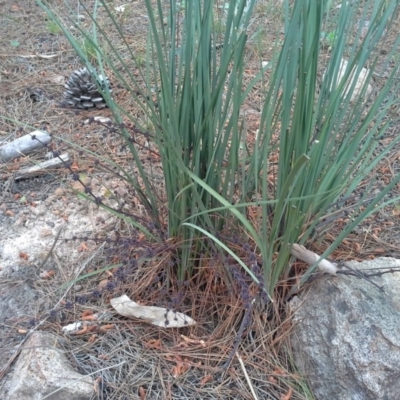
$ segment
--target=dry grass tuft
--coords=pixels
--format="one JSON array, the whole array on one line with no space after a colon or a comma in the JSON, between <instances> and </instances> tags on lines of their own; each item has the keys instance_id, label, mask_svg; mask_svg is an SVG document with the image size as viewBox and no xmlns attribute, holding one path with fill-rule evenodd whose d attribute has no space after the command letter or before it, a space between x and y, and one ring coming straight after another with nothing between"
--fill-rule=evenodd
<instances>
[{"instance_id":1,"label":"dry grass tuft","mask_svg":"<svg viewBox=\"0 0 400 400\"><path fill-rule=\"evenodd\" d=\"M294 398L305 398L295 387L300 387L300 377L288 370L289 364L285 354L283 343L290 331L290 320L275 309L262 306L259 301L253 308L251 322L245 329L236 353L228 367L224 368L225 363L229 361L244 313L244 309L237 285L230 286L225 283L228 279L216 258L205 260L192 280L182 287L178 282L170 283L162 280L169 258L165 253L159 261L145 263L129 281L108 294L83 306L75 304L73 311L64 310L65 316L64 324L74 321L86 311L100 313L109 308L108 299L125 293L141 305L156 305L176 309L189 315L198 322L195 326L179 329L164 329L155 327L138 320L128 320L113 314L105 323L114 325L106 331L89 332L69 337L64 345L77 369L86 374L90 373L101 381L108 399L143 398L160 399L232 399L236 398L251 399L280 399L291 390Z\"/></svg>"}]
</instances>

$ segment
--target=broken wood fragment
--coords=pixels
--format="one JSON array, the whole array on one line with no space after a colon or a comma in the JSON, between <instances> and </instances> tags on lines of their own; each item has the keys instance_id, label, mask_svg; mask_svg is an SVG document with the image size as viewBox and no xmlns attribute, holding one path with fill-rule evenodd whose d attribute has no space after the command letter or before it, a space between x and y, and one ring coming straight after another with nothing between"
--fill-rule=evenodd
<instances>
[{"instance_id":1,"label":"broken wood fragment","mask_svg":"<svg viewBox=\"0 0 400 400\"><path fill-rule=\"evenodd\" d=\"M291 251L291 255L305 262L311 266L315 264L320 258L318 254L306 249L303 245L293 244ZM335 276L339 268L336 263L333 263L323 258L318 264L318 269L322 272L328 273Z\"/></svg>"},{"instance_id":2,"label":"broken wood fragment","mask_svg":"<svg viewBox=\"0 0 400 400\"><path fill-rule=\"evenodd\" d=\"M37 130L23 136L7 144L0 147L0 161L7 162L19 157L24 156L28 154L37 149L42 148L51 142L51 136L46 132Z\"/></svg>"},{"instance_id":3,"label":"broken wood fragment","mask_svg":"<svg viewBox=\"0 0 400 400\"><path fill-rule=\"evenodd\" d=\"M31 167L22 169L16 173L15 180L18 180L27 178L40 175L47 170L56 168L62 166L69 161L69 157L68 153L64 153L59 156L50 160L45 161Z\"/></svg>"}]
</instances>

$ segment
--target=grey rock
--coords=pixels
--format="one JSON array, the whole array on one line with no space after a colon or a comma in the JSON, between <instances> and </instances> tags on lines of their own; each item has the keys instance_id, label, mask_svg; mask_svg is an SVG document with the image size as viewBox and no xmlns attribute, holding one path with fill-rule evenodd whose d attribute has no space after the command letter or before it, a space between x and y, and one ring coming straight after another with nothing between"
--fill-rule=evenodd
<instances>
[{"instance_id":1,"label":"grey rock","mask_svg":"<svg viewBox=\"0 0 400 400\"><path fill-rule=\"evenodd\" d=\"M0 321L4 324L15 324L18 318L35 315L36 309L39 302L38 298L39 296L31 286L27 283L18 284L0 285Z\"/></svg>"},{"instance_id":2,"label":"grey rock","mask_svg":"<svg viewBox=\"0 0 400 400\"><path fill-rule=\"evenodd\" d=\"M24 346L18 358L11 376L10 376L5 384L5 390L2 394L1 398L5 400L40 400L44 398L48 400L87 400L91 399L94 391L94 383L92 377L82 375L73 370L62 351L57 348L56 345L59 338L51 333L39 331L32 334Z\"/></svg>"},{"instance_id":3,"label":"grey rock","mask_svg":"<svg viewBox=\"0 0 400 400\"><path fill-rule=\"evenodd\" d=\"M5 283L0 283L0 369L5 365L14 352L15 346L20 343L23 337L19 337L16 333L15 327L20 325L20 321L28 321L36 315L42 305L42 301L39 295L29 284L30 278L29 274L20 273L24 268L14 265L14 270L13 275L16 283L12 283L5 280ZM2 249L0 247L0 259ZM0 400L1 398L1 387L0 389Z\"/></svg>"},{"instance_id":4,"label":"grey rock","mask_svg":"<svg viewBox=\"0 0 400 400\"><path fill-rule=\"evenodd\" d=\"M384 293L367 281L353 276L338 275L337 277L325 276L313 283L308 291L290 301L290 307L294 314L294 325L290 340L295 363L300 371L308 381L317 400L331 399L340 400L394 400L400 398L400 271L373 278L373 281L384 289ZM351 262L349 266L362 270L370 270L374 268L400 268L400 260L389 258L382 258L361 263Z\"/></svg>"}]
</instances>

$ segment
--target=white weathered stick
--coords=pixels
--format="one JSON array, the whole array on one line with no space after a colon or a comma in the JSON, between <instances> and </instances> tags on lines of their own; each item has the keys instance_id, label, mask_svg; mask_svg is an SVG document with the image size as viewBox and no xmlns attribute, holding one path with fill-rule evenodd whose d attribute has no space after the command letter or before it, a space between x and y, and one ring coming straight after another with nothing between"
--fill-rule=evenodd
<instances>
[{"instance_id":1,"label":"white weathered stick","mask_svg":"<svg viewBox=\"0 0 400 400\"><path fill-rule=\"evenodd\" d=\"M313 252L306 249L303 245L294 244L291 250L291 254L295 257L311 265L315 264L320 258L320 256ZM317 265L320 271L335 275L338 270L337 264L331 262L327 260L323 259Z\"/></svg>"},{"instance_id":2,"label":"white weathered stick","mask_svg":"<svg viewBox=\"0 0 400 400\"><path fill-rule=\"evenodd\" d=\"M68 153L64 153L57 157L52 159L38 164L31 167L22 169L16 173L15 180L23 179L26 178L39 175L49 169L52 169L58 167L63 166L65 162L69 161L69 157Z\"/></svg>"},{"instance_id":3,"label":"white weathered stick","mask_svg":"<svg viewBox=\"0 0 400 400\"><path fill-rule=\"evenodd\" d=\"M51 140L51 136L46 132L37 130L21 137L17 139L12 142L0 147L0 161L6 162L18 157L28 154L36 149L41 148L48 144ZM32 138L34 135L38 140Z\"/></svg>"},{"instance_id":4,"label":"white weathered stick","mask_svg":"<svg viewBox=\"0 0 400 400\"><path fill-rule=\"evenodd\" d=\"M249 386L251 392L253 396L254 400L259 400L259 399L254 389L250 378L245 367L245 365L242 359L238 353L239 352L235 352L236 355L242 368L243 373L244 372L246 380Z\"/></svg>"}]
</instances>

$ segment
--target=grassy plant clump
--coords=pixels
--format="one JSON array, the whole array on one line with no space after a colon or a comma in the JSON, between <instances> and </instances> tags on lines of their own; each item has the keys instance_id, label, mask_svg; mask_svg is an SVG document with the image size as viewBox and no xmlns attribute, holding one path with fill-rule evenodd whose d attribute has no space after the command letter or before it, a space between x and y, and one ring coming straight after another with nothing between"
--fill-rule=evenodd
<instances>
[{"instance_id":1,"label":"grassy plant clump","mask_svg":"<svg viewBox=\"0 0 400 400\"><path fill-rule=\"evenodd\" d=\"M328 7L332 2L305 0L284 3L285 20L283 42L278 41L267 65L254 74L250 82L244 80L248 39L255 1L238 0L221 5L212 0L175 2L145 1L148 19L146 57L136 51L108 2L98 0L88 14L93 22L90 31L77 24L72 32L67 27L73 20L63 23L65 16L56 16L45 1L38 1L63 31L84 63L93 74L111 73L143 109L139 119L111 97L106 88L104 93L120 133L129 149L137 174L117 164L121 175L134 189L146 210L150 223L176 243L176 273L181 281L193 275L199 265L199 256L217 248L221 258L230 257L250 275L272 299L279 280L288 276L291 245L295 243L306 244L330 229L345 209L349 218L325 252L324 258L362 221L385 204L385 197L400 179L397 175L376 195L370 195L368 188L359 193L361 183L368 178L398 140L378 151L379 140L390 125L386 112L397 100L397 66L392 67L383 84L374 92L370 91L374 75L384 71L398 53L398 40L393 41L383 61L377 52L398 11L397 1L365 1L361 11L350 2L343 1L340 8ZM162 192L154 186L152 170L143 165L131 131L127 127L130 122L138 132L144 132L154 145L162 165L164 188ZM264 82L268 73L258 133L254 143L247 143L242 110L254 88ZM156 236L144 221L129 219L132 225L153 240L162 240L162 235ZM262 271L256 274L245 256L244 245L251 248ZM329 31L329 56L322 60L319 54ZM108 35L110 28L119 35L118 46ZM107 44L106 55L99 43ZM363 77L361 87L356 86L359 77ZM250 219L249 212L255 210L256 216Z\"/></svg>"}]
</instances>

